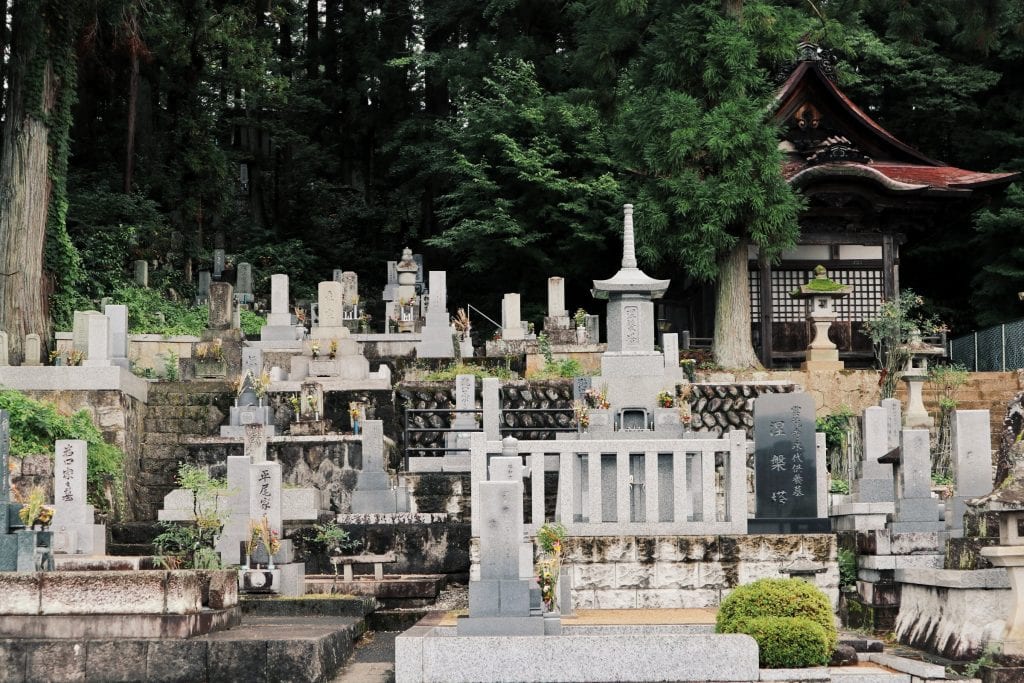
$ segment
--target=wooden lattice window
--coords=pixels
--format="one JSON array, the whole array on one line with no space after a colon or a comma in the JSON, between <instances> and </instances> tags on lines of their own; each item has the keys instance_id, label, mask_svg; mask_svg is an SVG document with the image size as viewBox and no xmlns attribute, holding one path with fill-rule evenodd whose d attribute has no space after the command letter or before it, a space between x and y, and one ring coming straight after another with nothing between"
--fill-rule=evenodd
<instances>
[{"instance_id":1,"label":"wooden lattice window","mask_svg":"<svg viewBox=\"0 0 1024 683\"><path fill-rule=\"evenodd\" d=\"M836 309L839 320L858 322L866 320L875 316L883 296L884 288L882 269L827 269L828 278L853 286L853 293L837 302ZM791 298L790 293L809 280L814 275L810 269L781 269L771 271L771 283L773 307L773 322L798 322L806 319L806 300ZM760 322L760 296L761 284L758 271L750 270L751 317L753 322Z\"/></svg>"}]
</instances>

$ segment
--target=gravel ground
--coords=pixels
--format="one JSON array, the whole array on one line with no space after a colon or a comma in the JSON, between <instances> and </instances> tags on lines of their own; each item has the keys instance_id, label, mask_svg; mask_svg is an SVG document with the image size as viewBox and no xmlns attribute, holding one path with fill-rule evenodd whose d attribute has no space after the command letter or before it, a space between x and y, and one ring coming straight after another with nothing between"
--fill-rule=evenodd
<instances>
[{"instance_id":1,"label":"gravel ground","mask_svg":"<svg viewBox=\"0 0 1024 683\"><path fill-rule=\"evenodd\" d=\"M468 609L469 605L468 592L468 587L464 585L453 584L442 590L434 604L423 608L429 611L444 611Z\"/></svg>"}]
</instances>

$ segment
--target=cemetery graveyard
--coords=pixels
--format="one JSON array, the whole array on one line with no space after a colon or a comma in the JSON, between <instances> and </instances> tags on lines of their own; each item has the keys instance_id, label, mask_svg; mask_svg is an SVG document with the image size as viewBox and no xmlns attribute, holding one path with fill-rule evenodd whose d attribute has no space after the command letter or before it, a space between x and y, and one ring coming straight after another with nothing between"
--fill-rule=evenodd
<instances>
[{"instance_id":1,"label":"cemetery graveyard","mask_svg":"<svg viewBox=\"0 0 1024 683\"><path fill-rule=\"evenodd\" d=\"M222 280L224 254L214 259L202 300L209 310L207 331L189 339L130 335L124 305L76 313L73 331L56 333L56 363L0 367L3 387L85 413L125 455L121 480L99 479L89 465L99 454L96 440L56 439L48 453L13 455L10 411L0 411L0 445L5 475L0 488L0 660L6 680L758 681L845 681L1024 680L1024 596L1019 596L1024 490L1012 461L1004 485L994 486L993 418L987 410L953 410L949 435L950 483L933 483L934 407L924 402L922 364L937 351L919 342L905 363L906 394L878 401L875 370L848 370L816 339L803 371L687 374L677 334L655 334L654 303L670 282L650 278L636 265L631 205L624 206L621 270L593 285L605 315L569 318L562 277L551 277L542 332L522 322L518 294L503 296L500 337L476 348L450 307L445 272L427 271L410 249L388 264L381 329L368 329L356 274L338 268L304 307L289 294L289 274L272 273L265 325L255 340L241 333L239 308L261 306L252 291L253 266L239 263L235 283ZM739 586L789 586L808 585L824 606L832 641L819 661L780 666L753 635L715 623ZM553 363L554 353L582 359L574 378L485 376L516 354L522 368ZM846 417L843 448L831 448L815 419L853 401L857 412ZM377 669L359 661L359 647L377 636L394 645ZM1019 441L1019 385L1000 399L1011 407L1003 441ZM151 377L162 358L174 359L172 377ZM440 380L429 370L461 367ZM815 304L808 321L829 320Z\"/></svg>"}]
</instances>

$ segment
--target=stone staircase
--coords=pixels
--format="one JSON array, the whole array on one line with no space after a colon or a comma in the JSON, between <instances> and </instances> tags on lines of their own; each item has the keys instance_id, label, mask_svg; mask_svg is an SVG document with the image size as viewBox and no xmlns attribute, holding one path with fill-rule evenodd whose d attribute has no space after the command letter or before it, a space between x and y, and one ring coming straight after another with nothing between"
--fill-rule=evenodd
<instances>
[{"instance_id":1,"label":"stone staircase","mask_svg":"<svg viewBox=\"0 0 1024 683\"><path fill-rule=\"evenodd\" d=\"M989 409L993 443L993 449L997 446L1003 420L1008 402L1023 389L1015 371L1005 372L972 372L967 383L958 391L957 398L959 409ZM936 390L926 383L923 390L923 399L930 415L937 417L940 412ZM900 382L897 397L906 404L907 396L905 383Z\"/></svg>"},{"instance_id":2,"label":"stone staircase","mask_svg":"<svg viewBox=\"0 0 1024 683\"><path fill-rule=\"evenodd\" d=\"M139 469L140 475L135 485L136 519L155 520L165 495L172 489L179 464L187 459L188 451L182 444L183 437L216 435L221 424L225 421L233 395L231 388L223 381L191 381L187 382L158 382L150 386L148 403L145 415Z\"/></svg>"}]
</instances>

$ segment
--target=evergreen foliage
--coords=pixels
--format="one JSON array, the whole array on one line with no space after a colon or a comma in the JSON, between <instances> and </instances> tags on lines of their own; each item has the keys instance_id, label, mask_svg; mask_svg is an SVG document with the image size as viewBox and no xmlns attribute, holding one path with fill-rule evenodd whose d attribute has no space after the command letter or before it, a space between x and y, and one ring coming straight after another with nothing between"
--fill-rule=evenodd
<instances>
[{"instance_id":1,"label":"evergreen foliage","mask_svg":"<svg viewBox=\"0 0 1024 683\"><path fill-rule=\"evenodd\" d=\"M69 416L61 413L52 403L37 401L16 390L5 389L0 391L0 408L8 410L10 429L10 454L15 457L39 454L53 455L55 441L61 439L81 439L87 441L88 455L87 484L89 501L101 510L109 510L109 502L104 495L104 487L110 483L118 499L123 499L124 475L124 453L116 447L105 442L101 433L95 425L88 410L83 409Z\"/></svg>"}]
</instances>

